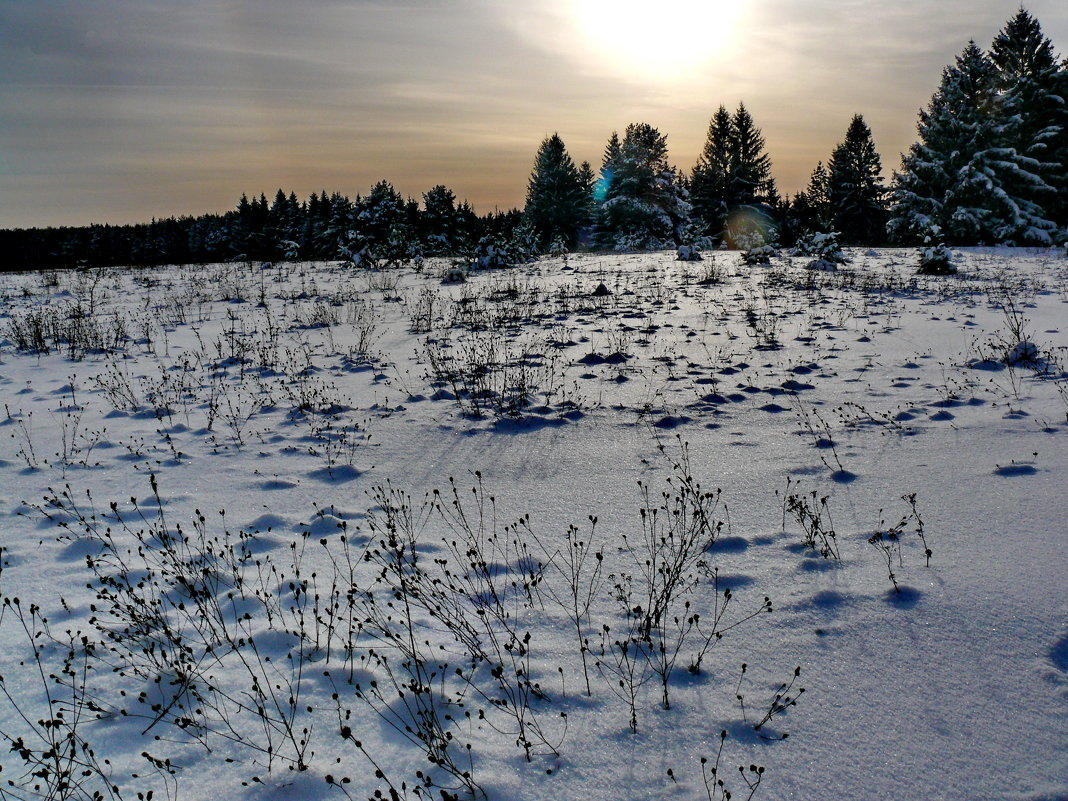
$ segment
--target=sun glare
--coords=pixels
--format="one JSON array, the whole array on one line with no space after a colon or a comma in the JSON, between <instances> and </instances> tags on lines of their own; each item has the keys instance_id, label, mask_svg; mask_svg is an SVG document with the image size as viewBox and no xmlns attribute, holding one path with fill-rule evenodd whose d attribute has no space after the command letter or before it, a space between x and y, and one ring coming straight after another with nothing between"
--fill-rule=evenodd
<instances>
[{"instance_id":1,"label":"sun glare","mask_svg":"<svg viewBox=\"0 0 1068 801\"><path fill-rule=\"evenodd\" d=\"M740 12L741 0L575 0L574 7L575 21L590 44L596 57L616 69L632 75L658 80L685 80L702 66L722 56L731 42L732 34Z\"/></svg>"}]
</instances>

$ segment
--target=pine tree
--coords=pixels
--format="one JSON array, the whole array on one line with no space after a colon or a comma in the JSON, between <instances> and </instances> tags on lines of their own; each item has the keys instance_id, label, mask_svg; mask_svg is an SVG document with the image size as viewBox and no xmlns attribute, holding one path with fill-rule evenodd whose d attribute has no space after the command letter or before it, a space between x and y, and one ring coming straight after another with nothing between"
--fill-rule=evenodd
<instances>
[{"instance_id":1,"label":"pine tree","mask_svg":"<svg viewBox=\"0 0 1068 801\"><path fill-rule=\"evenodd\" d=\"M541 142L528 184L524 220L533 231L537 247L543 250L559 237L571 248L578 242L579 231L589 223L589 196L583 175L575 165L559 135L555 133Z\"/></svg>"},{"instance_id":2,"label":"pine tree","mask_svg":"<svg viewBox=\"0 0 1068 801\"><path fill-rule=\"evenodd\" d=\"M860 115L855 115L847 130L845 140L835 148L828 163L826 182L826 200L833 230L839 233L842 245L873 245L882 243L885 239L888 216L886 208L886 190L883 185L881 160L876 150L870 129Z\"/></svg>"}]
</instances>

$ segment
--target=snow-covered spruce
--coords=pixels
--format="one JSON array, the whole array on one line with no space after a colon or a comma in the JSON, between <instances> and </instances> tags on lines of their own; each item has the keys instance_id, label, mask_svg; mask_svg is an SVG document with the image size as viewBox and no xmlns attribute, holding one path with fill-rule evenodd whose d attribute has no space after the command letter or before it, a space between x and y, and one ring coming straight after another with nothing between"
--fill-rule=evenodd
<instances>
[{"instance_id":1,"label":"snow-covered spruce","mask_svg":"<svg viewBox=\"0 0 1068 801\"><path fill-rule=\"evenodd\" d=\"M799 238L791 253L798 256L811 256L816 257L806 265L810 269L824 271L832 271L837 269L840 264L847 263L848 259L839 243L837 232L814 232Z\"/></svg>"},{"instance_id":2,"label":"snow-covered spruce","mask_svg":"<svg viewBox=\"0 0 1068 801\"><path fill-rule=\"evenodd\" d=\"M916 273L926 275L952 275L957 273L958 269L952 260L952 251L943 243L940 244L922 247L919 251L919 266Z\"/></svg>"},{"instance_id":3,"label":"snow-covered spruce","mask_svg":"<svg viewBox=\"0 0 1068 801\"><path fill-rule=\"evenodd\" d=\"M960 245L995 243L1048 246L1064 236L1064 181L1068 160L1064 139L1068 118L1062 101L1064 73L1036 22L1023 8L998 36L989 55L971 41L952 65L943 71L942 82L918 120L920 138L904 157L893 183L893 209L887 230L900 243L925 242L932 230L940 230L946 241Z\"/></svg>"},{"instance_id":4,"label":"snow-covered spruce","mask_svg":"<svg viewBox=\"0 0 1068 801\"><path fill-rule=\"evenodd\" d=\"M778 250L774 245L766 244L752 247L743 252L742 257L743 264L752 265L766 265L770 264L771 258L778 255Z\"/></svg>"}]
</instances>

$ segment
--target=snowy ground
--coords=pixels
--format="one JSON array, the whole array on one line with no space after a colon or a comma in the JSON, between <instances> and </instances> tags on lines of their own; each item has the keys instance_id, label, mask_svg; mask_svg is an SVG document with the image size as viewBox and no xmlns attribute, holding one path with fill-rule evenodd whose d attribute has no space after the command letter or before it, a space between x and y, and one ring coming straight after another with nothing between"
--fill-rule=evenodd
<instances>
[{"instance_id":1,"label":"snowy ground","mask_svg":"<svg viewBox=\"0 0 1068 801\"><path fill-rule=\"evenodd\" d=\"M40 736L50 693L57 732L93 746L98 766L128 799L153 788L156 798L365 798L379 788L411 797L466 785L491 799L723 798L711 775L725 730L719 774L735 799L1068 799L1068 379L1068 260L1051 251L956 252L960 276L916 278L914 251L856 251L838 273L810 272L800 257L747 268L736 253L685 264L666 254L568 257L442 284L443 263L392 273L356 273L333 264L236 265L0 276L0 543L3 547L0 731L21 748L3 747L0 799L30 797L64 768ZM107 790L93 770L73 773L72 795ZM37 332L51 353L19 353L14 345ZM21 620L37 638L43 678ZM1012 351L1032 359L1006 366Z\"/></svg>"}]
</instances>

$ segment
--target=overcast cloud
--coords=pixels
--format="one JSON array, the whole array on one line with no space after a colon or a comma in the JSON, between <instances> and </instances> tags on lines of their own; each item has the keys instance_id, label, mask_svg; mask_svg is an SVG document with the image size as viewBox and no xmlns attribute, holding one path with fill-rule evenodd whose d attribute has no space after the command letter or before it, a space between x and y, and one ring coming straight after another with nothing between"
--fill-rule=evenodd
<instances>
[{"instance_id":1,"label":"overcast cloud","mask_svg":"<svg viewBox=\"0 0 1068 801\"><path fill-rule=\"evenodd\" d=\"M383 177L412 197L441 182L483 211L520 205L535 150L544 136L558 130L574 156L598 164L607 135L633 121L647 121L669 135L672 159L680 168L692 167L715 107L745 101L765 134L780 187L792 193L841 138L853 113L864 113L888 168L893 168L914 137L916 111L930 98L942 70L972 37L985 47L1018 5L990 0L878 3L855 0L754 0L740 8L729 39L699 69L667 79L622 69L574 25L574 0L310 0L0 0L0 227L133 221L232 208L242 193L341 191L353 196ZM1027 4L1061 52L1068 48L1068 13L1061 2L1044 0ZM684 48L700 40L701 31L660 27L654 2L648 11L648 35Z\"/></svg>"}]
</instances>

